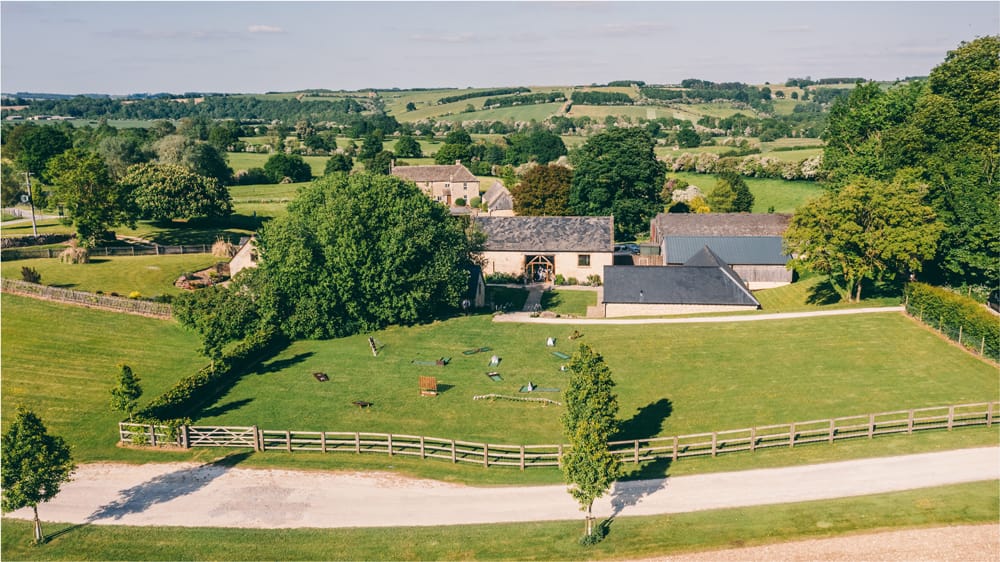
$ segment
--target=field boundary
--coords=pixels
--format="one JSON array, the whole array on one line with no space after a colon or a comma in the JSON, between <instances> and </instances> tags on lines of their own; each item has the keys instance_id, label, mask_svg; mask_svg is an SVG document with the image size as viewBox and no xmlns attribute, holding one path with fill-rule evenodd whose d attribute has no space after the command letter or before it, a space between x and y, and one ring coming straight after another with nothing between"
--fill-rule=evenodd
<instances>
[{"instance_id":1,"label":"field boundary","mask_svg":"<svg viewBox=\"0 0 1000 562\"><path fill-rule=\"evenodd\" d=\"M88 248L89 255L93 257L98 256L134 256L157 255L194 254L212 253L212 244L196 244L192 245L166 246L162 245L135 245ZM3 261L10 261L22 259L49 258L57 258L65 248L10 248L3 251L0 257Z\"/></svg>"},{"instance_id":2,"label":"field boundary","mask_svg":"<svg viewBox=\"0 0 1000 562\"><path fill-rule=\"evenodd\" d=\"M26 297L75 305L123 313L163 319L168 319L172 317L172 308L170 304L146 301L106 295L98 295L93 293L49 286L6 278L1 278L0 283L0 291Z\"/></svg>"},{"instance_id":3,"label":"field boundary","mask_svg":"<svg viewBox=\"0 0 1000 562\"><path fill-rule=\"evenodd\" d=\"M127 446L212 447L250 448L256 451L293 451L366 453L439 459L456 463L525 468L559 466L568 445L491 444L422 436L360 432L327 432L260 429L256 426L181 426L175 429L162 425L119 422L118 429L120 443ZM918 408L677 436L608 442L610 452L624 463L664 459L676 460L688 457L709 456L777 447L792 447L812 443L833 443L838 440L872 438L877 436L980 426L992 427L1000 401Z\"/></svg>"}]
</instances>

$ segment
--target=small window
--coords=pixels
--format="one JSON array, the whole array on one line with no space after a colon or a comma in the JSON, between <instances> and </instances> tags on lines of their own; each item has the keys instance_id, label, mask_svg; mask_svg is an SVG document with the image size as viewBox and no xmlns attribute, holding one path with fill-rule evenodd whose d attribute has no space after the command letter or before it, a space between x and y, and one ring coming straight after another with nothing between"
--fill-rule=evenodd
<instances>
[{"instance_id":1,"label":"small window","mask_svg":"<svg viewBox=\"0 0 1000 562\"><path fill-rule=\"evenodd\" d=\"M590 254L578 254L578 266L583 267L590 267Z\"/></svg>"}]
</instances>

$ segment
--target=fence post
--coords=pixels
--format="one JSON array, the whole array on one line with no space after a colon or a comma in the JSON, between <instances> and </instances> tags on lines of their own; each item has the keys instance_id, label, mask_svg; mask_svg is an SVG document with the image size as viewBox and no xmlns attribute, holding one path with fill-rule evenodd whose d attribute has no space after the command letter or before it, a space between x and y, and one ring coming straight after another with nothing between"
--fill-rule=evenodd
<instances>
[{"instance_id":1,"label":"fence post","mask_svg":"<svg viewBox=\"0 0 1000 562\"><path fill-rule=\"evenodd\" d=\"M914 426L914 410L910 409L908 413L908 418L907 433L912 434Z\"/></svg>"},{"instance_id":2,"label":"fence post","mask_svg":"<svg viewBox=\"0 0 1000 562\"><path fill-rule=\"evenodd\" d=\"M290 432L286 430L285 433L285 437L287 450L288 452L292 452L292 448Z\"/></svg>"},{"instance_id":3,"label":"fence post","mask_svg":"<svg viewBox=\"0 0 1000 562\"><path fill-rule=\"evenodd\" d=\"M485 444L483 445L484 449L483 455L484 459L484 466L487 467L489 466L488 461L488 450L489 444Z\"/></svg>"},{"instance_id":4,"label":"fence post","mask_svg":"<svg viewBox=\"0 0 1000 562\"><path fill-rule=\"evenodd\" d=\"M253 441L253 448L255 452L256 452L261 450L261 441L262 441L259 429L257 425L252 425Z\"/></svg>"},{"instance_id":5,"label":"fence post","mask_svg":"<svg viewBox=\"0 0 1000 562\"><path fill-rule=\"evenodd\" d=\"M149 425L150 439L150 443L153 447L157 446L155 428L153 424Z\"/></svg>"},{"instance_id":6,"label":"fence post","mask_svg":"<svg viewBox=\"0 0 1000 562\"><path fill-rule=\"evenodd\" d=\"M639 445L638 440L635 440L634 445L634 461L637 465L639 462Z\"/></svg>"},{"instance_id":7,"label":"fence post","mask_svg":"<svg viewBox=\"0 0 1000 562\"><path fill-rule=\"evenodd\" d=\"M393 454L392 433L388 434L387 435L388 454L390 457L394 455Z\"/></svg>"},{"instance_id":8,"label":"fence post","mask_svg":"<svg viewBox=\"0 0 1000 562\"><path fill-rule=\"evenodd\" d=\"M325 432L321 432L320 436L321 452L325 453L327 452L326 439L326 432L324 431Z\"/></svg>"},{"instance_id":9,"label":"fence post","mask_svg":"<svg viewBox=\"0 0 1000 562\"><path fill-rule=\"evenodd\" d=\"M949 406L948 419L947 429L950 431L953 429L954 417L954 406Z\"/></svg>"},{"instance_id":10,"label":"fence post","mask_svg":"<svg viewBox=\"0 0 1000 562\"><path fill-rule=\"evenodd\" d=\"M986 424L988 428L992 426L993 410L993 402L988 402L987 407Z\"/></svg>"},{"instance_id":11,"label":"fence post","mask_svg":"<svg viewBox=\"0 0 1000 562\"><path fill-rule=\"evenodd\" d=\"M672 460L676 461L678 458L678 447L679 449L678 443L679 441L678 436L675 435L673 439L673 443Z\"/></svg>"},{"instance_id":12,"label":"fence post","mask_svg":"<svg viewBox=\"0 0 1000 562\"><path fill-rule=\"evenodd\" d=\"M961 346L962 342L963 330L964 326L962 325L960 325L960 327L958 339L958 342Z\"/></svg>"},{"instance_id":13,"label":"fence post","mask_svg":"<svg viewBox=\"0 0 1000 562\"><path fill-rule=\"evenodd\" d=\"M873 438L875 426L875 414L869 414L869 420L868 435L869 439Z\"/></svg>"},{"instance_id":14,"label":"fence post","mask_svg":"<svg viewBox=\"0 0 1000 562\"><path fill-rule=\"evenodd\" d=\"M750 451L753 452L755 451L756 439L756 428L754 427L750 429Z\"/></svg>"},{"instance_id":15,"label":"fence post","mask_svg":"<svg viewBox=\"0 0 1000 562\"><path fill-rule=\"evenodd\" d=\"M523 444L520 447L520 469L522 472L525 468L525 448Z\"/></svg>"},{"instance_id":16,"label":"fence post","mask_svg":"<svg viewBox=\"0 0 1000 562\"><path fill-rule=\"evenodd\" d=\"M455 440L451 440L451 450L452 460L453 464L458 462L457 461L456 450Z\"/></svg>"},{"instance_id":17,"label":"fence post","mask_svg":"<svg viewBox=\"0 0 1000 562\"><path fill-rule=\"evenodd\" d=\"M982 338L981 342L980 353L981 356L984 355L985 343L985 334Z\"/></svg>"},{"instance_id":18,"label":"fence post","mask_svg":"<svg viewBox=\"0 0 1000 562\"><path fill-rule=\"evenodd\" d=\"M180 428L180 435L179 433L180 444L183 449L189 449L188 440L188 430L186 425L182 425Z\"/></svg>"},{"instance_id":19,"label":"fence post","mask_svg":"<svg viewBox=\"0 0 1000 562\"><path fill-rule=\"evenodd\" d=\"M712 436L712 446L711 453L712 457L715 457L717 453L717 433L713 431Z\"/></svg>"},{"instance_id":20,"label":"fence post","mask_svg":"<svg viewBox=\"0 0 1000 562\"><path fill-rule=\"evenodd\" d=\"M558 464L561 468L562 465L563 451L563 444L559 444L558 447L557 460Z\"/></svg>"},{"instance_id":21,"label":"fence post","mask_svg":"<svg viewBox=\"0 0 1000 562\"><path fill-rule=\"evenodd\" d=\"M790 448L794 447L796 431L795 432L796 423L791 423L789 427L789 446Z\"/></svg>"},{"instance_id":22,"label":"fence post","mask_svg":"<svg viewBox=\"0 0 1000 562\"><path fill-rule=\"evenodd\" d=\"M831 418L830 422L828 442L831 444L834 442L835 432L835 420Z\"/></svg>"}]
</instances>

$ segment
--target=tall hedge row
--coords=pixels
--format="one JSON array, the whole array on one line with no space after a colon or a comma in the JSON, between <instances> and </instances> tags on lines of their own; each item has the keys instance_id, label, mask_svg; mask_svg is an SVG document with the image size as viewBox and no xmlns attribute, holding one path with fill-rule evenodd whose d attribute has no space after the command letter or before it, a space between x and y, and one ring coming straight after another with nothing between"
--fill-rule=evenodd
<instances>
[{"instance_id":1,"label":"tall hedge row","mask_svg":"<svg viewBox=\"0 0 1000 562\"><path fill-rule=\"evenodd\" d=\"M994 360L1000 360L1000 319L974 300L939 287L914 282L908 284L905 290L907 309L910 315L935 328L939 328L956 341L961 333L962 343L978 351L982 348L984 355Z\"/></svg>"},{"instance_id":2,"label":"tall hedge row","mask_svg":"<svg viewBox=\"0 0 1000 562\"><path fill-rule=\"evenodd\" d=\"M244 339L223 352L222 358L216 361L214 365L207 365L194 374L182 379L164 393L153 400L139 413L139 418L158 421L183 418L195 407L213 398L220 384L230 377L237 376L245 369L269 356L268 351L277 348L285 342L284 336L273 327L268 326L250 334Z\"/></svg>"}]
</instances>

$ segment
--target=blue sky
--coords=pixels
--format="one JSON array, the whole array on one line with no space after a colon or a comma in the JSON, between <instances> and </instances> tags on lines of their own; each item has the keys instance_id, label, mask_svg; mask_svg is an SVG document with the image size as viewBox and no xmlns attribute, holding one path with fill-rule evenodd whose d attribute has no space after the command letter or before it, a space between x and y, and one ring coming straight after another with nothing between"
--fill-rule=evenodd
<instances>
[{"instance_id":1,"label":"blue sky","mask_svg":"<svg viewBox=\"0 0 1000 562\"><path fill-rule=\"evenodd\" d=\"M756 83L781 82L790 77L862 76L880 81L927 73L961 42L1000 31L1000 2L281 2L4 2L0 3L0 89L5 92L110 93L210 91L217 92L257 92L320 88L335 89L589 84L625 79L674 84L685 78Z\"/></svg>"}]
</instances>

